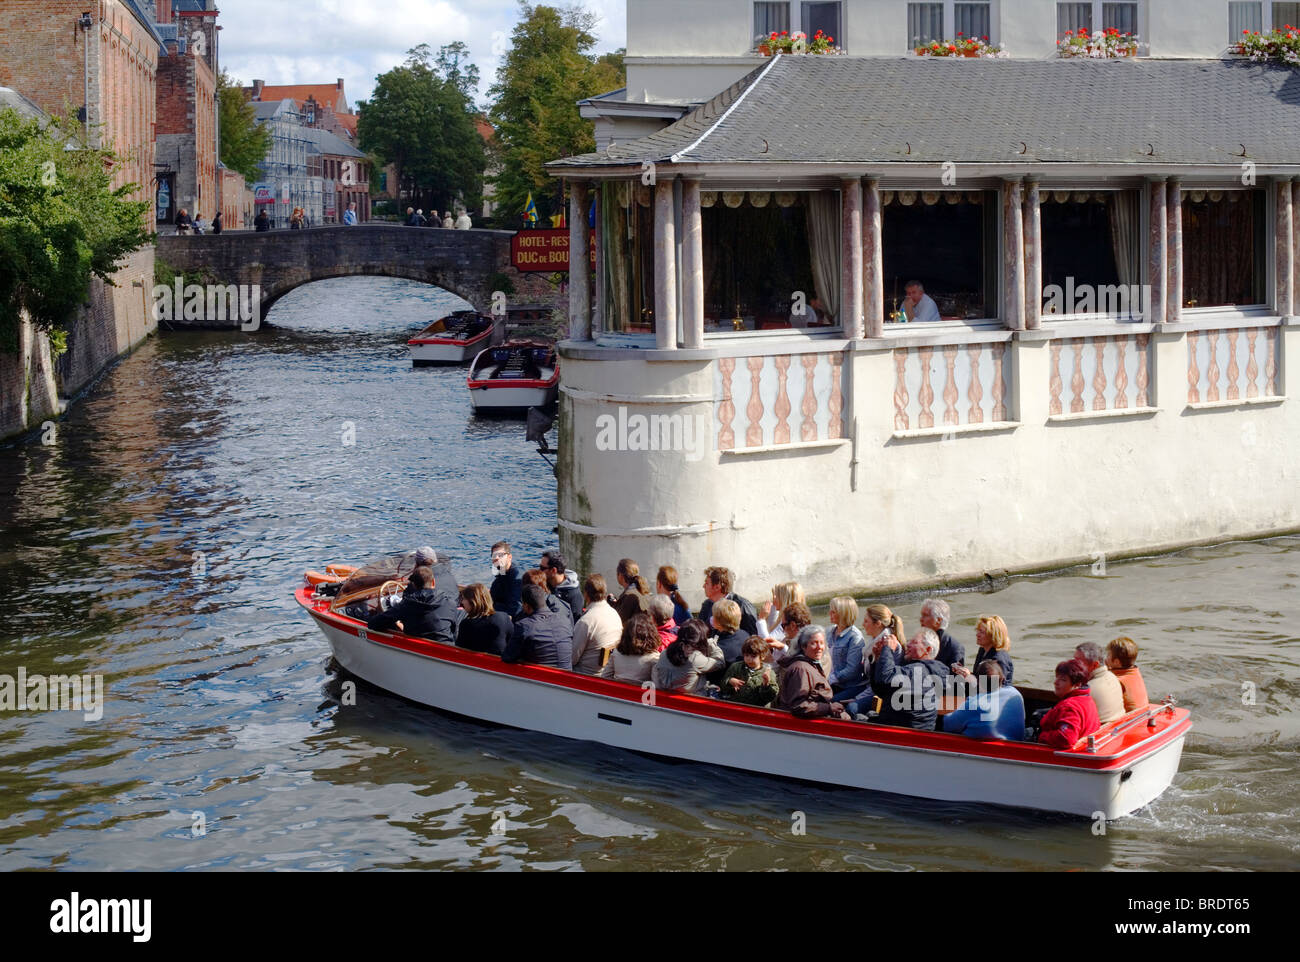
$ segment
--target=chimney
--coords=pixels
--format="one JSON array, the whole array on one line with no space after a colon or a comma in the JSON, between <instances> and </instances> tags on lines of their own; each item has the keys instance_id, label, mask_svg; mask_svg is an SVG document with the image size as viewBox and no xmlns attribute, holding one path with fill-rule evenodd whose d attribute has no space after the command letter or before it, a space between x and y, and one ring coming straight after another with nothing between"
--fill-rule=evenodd
<instances>
[{"instance_id":1,"label":"chimney","mask_svg":"<svg viewBox=\"0 0 1300 962\"><path fill-rule=\"evenodd\" d=\"M255 102L260 102L262 98L262 93L264 84L264 80L254 79L252 83L253 90L251 100Z\"/></svg>"},{"instance_id":2,"label":"chimney","mask_svg":"<svg viewBox=\"0 0 1300 962\"><path fill-rule=\"evenodd\" d=\"M337 81L336 88L341 92L344 88L344 78L338 78Z\"/></svg>"}]
</instances>

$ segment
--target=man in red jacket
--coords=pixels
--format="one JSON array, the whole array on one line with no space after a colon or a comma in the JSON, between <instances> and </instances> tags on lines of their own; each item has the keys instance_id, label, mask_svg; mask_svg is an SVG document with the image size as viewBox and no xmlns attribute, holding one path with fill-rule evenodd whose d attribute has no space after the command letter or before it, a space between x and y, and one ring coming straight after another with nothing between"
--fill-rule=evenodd
<instances>
[{"instance_id":1,"label":"man in red jacket","mask_svg":"<svg viewBox=\"0 0 1300 962\"><path fill-rule=\"evenodd\" d=\"M1060 700L1043 719L1038 742L1055 748L1069 750L1081 739L1097 731L1100 727L1098 712L1087 684L1090 669L1078 659L1072 659L1056 665L1054 687Z\"/></svg>"}]
</instances>

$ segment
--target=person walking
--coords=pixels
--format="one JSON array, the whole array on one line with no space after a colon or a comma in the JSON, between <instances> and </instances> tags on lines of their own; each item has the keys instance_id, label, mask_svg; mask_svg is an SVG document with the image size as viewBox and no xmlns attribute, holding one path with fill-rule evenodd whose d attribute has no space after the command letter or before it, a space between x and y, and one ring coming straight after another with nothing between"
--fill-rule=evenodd
<instances>
[{"instance_id":1,"label":"person walking","mask_svg":"<svg viewBox=\"0 0 1300 962\"><path fill-rule=\"evenodd\" d=\"M347 209L344 214L342 223L346 226L357 226L358 220L355 202L350 202Z\"/></svg>"},{"instance_id":2,"label":"person walking","mask_svg":"<svg viewBox=\"0 0 1300 962\"><path fill-rule=\"evenodd\" d=\"M271 222L267 213L264 209L259 211L254 220L255 232L266 232L270 230Z\"/></svg>"},{"instance_id":3,"label":"person walking","mask_svg":"<svg viewBox=\"0 0 1300 962\"><path fill-rule=\"evenodd\" d=\"M472 228L472 223L467 211L462 209L454 225L456 230L467 230Z\"/></svg>"},{"instance_id":4,"label":"person walking","mask_svg":"<svg viewBox=\"0 0 1300 962\"><path fill-rule=\"evenodd\" d=\"M214 216L211 227L213 235L218 235L222 233L223 228L222 219L222 212L218 211Z\"/></svg>"},{"instance_id":5,"label":"person walking","mask_svg":"<svg viewBox=\"0 0 1300 962\"><path fill-rule=\"evenodd\" d=\"M178 211L175 223L177 235L185 235L190 233L193 227L193 223L186 209L182 208Z\"/></svg>"}]
</instances>

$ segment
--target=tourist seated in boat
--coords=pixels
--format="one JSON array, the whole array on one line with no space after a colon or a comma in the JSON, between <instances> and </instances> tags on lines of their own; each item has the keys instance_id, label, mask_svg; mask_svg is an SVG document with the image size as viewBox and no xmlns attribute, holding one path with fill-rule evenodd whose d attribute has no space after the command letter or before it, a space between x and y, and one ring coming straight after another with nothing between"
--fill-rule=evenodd
<instances>
[{"instance_id":1,"label":"tourist seated in boat","mask_svg":"<svg viewBox=\"0 0 1300 962\"><path fill-rule=\"evenodd\" d=\"M740 626L751 635L758 634L757 621L757 613L752 603L734 592L734 577L729 569L722 567L708 567L705 571L703 588L706 598L697 617L706 624L710 624L713 604L725 597L740 604L742 614Z\"/></svg>"},{"instance_id":2,"label":"tourist seated in boat","mask_svg":"<svg viewBox=\"0 0 1300 962\"><path fill-rule=\"evenodd\" d=\"M455 598L447 592L437 589L432 567L418 566L409 575L407 588L401 600L385 611L377 611L367 618L367 627L379 631L391 631L395 629L404 634L454 645L457 625L462 616Z\"/></svg>"},{"instance_id":3,"label":"tourist seated in boat","mask_svg":"<svg viewBox=\"0 0 1300 962\"><path fill-rule=\"evenodd\" d=\"M536 585L527 585L520 596L524 616L515 622L511 639L501 659L507 663L526 662L572 670L572 627L566 617L554 613L546 606L547 591Z\"/></svg>"},{"instance_id":4,"label":"tourist seated in boat","mask_svg":"<svg viewBox=\"0 0 1300 962\"><path fill-rule=\"evenodd\" d=\"M1007 626L1001 616L991 615L982 615L977 622L975 630L977 649L973 669L966 669L963 665L953 669L955 675L962 677L970 677L974 668L989 659L996 661L1002 669L1005 680L1008 685L1013 683L1014 667L1009 651L1011 643Z\"/></svg>"},{"instance_id":5,"label":"tourist seated in boat","mask_svg":"<svg viewBox=\"0 0 1300 962\"><path fill-rule=\"evenodd\" d=\"M663 651L654 669L653 680L657 688L667 691L689 694L705 694L707 690L707 675L725 666L725 659L720 649L710 638L708 624L698 619L693 619L679 627L677 639Z\"/></svg>"},{"instance_id":6,"label":"tourist seated in boat","mask_svg":"<svg viewBox=\"0 0 1300 962\"><path fill-rule=\"evenodd\" d=\"M771 600L762 604L757 613L755 634L766 641L779 653L786 650L786 640L781 621L785 608L794 603L805 604L806 600L804 591L799 583L792 581L775 585L772 590Z\"/></svg>"},{"instance_id":7,"label":"tourist seated in boat","mask_svg":"<svg viewBox=\"0 0 1300 962\"><path fill-rule=\"evenodd\" d=\"M572 648L572 665L574 671L585 674L597 674L611 652L618 644L624 633L624 624L617 612L607 601L607 585L603 576L596 573L588 576L583 585L582 592L586 602L585 610L574 626Z\"/></svg>"},{"instance_id":8,"label":"tourist seated in boat","mask_svg":"<svg viewBox=\"0 0 1300 962\"><path fill-rule=\"evenodd\" d=\"M495 611L488 589L482 583L473 583L460 589L460 605L466 615L457 627L456 646L473 651L500 656L504 654L514 628L512 620L506 613Z\"/></svg>"},{"instance_id":9,"label":"tourist seated in boat","mask_svg":"<svg viewBox=\"0 0 1300 962\"><path fill-rule=\"evenodd\" d=\"M937 635L931 629L922 628L915 633L904 649L892 635L882 647L874 663L871 682L874 693L883 702L876 721L884 724L921 730L935 730L939 698L951 671L936 659L940 645Z\"/></svg>"},{"instance_id":10,"label":"tourist seated in boat","mask_svg":"<svg viewBox=\"0 0 1300 962\"><path fill-rule=\"evenodd\" d=\"M675 624L679 626L691 618L691 612L689 606L680 592L678 584L678 573L674 567L666 565L659 568L656 579L656 592L668 596L673 602L674 608L673 619Z\"/></svg>"},{"instance_id":11,"label":"tourist seated in boat","mask_svg":"<svg viewBox=\"0 0 1300 962\"><path fill-rule=\"evenodd\" d=\"M924 601L921 608L919 619L921 627L932 629L939 638L940 648L937 660L951 669L957 666L964 666L964 646L948 632L951 610L948 602L938 598L929 598Z\"/></svg>"},{"instance_id":12,"label":"tourist seated in boat","mask_svg":"<svg viewBox=\"0 0 1300 962\"><path fill-rule=\"evenodd\" d=\"M655 667L662 656L658 646L660 638L650 616L644 613L637 613L625 624L621 624L621 635L618 644L611 652L608 660L600 672L601 677L640 685L652 679Z\"/></svg>"},{"instance_id":13,"label":"tourist seated in boat","mask_svg":"<svg viewBox=\"0 0 1300 962\"><path fill-rule=\"evenodd\" d=\"M522 572L514 565L510 543L502 541L493 545L491 551L491 559L494 575L490 590L494 607L513 618L519 614L522 585Z\"/></svg>"},{"instance_id":14,"label":"tourist seated in boat","mask_svg":"<svg viewBox=\"0 0 1300 962\"><path fill-rule=\"evenodd\" d=\"M942 730L948 733L961 734L974 738L1019 741L1024 738L1026 717L1023 698L1018 690L1005 682L1002 668L996 660L986 658L974 670L976 691L958 708L942 718Z\"/></svg>"},{"instance_id":15,"label":"tourist seated in boat","mask_svg":"<svg viewBox=\"0 0 1300 962\"><path fill-rule=\"evenodd\" d=\"M660 652L670 644L677 639L678 627L673 618L673 604L670 598L664 595L656 594L649 597L647 601L647 612L653 620L660 637Z\"/></svg>"},{"instance_id":16,"label":"tourist seated in boat","mask_svg":"<svg viewBox=\"0 0 1300 962\"><path fill-rule=\"evenodd\" d=\"M1089 689L1090 670L1083 661L1076 658L1057 664L1055 671L1054 688L1060 699L1043 718L1038 739L1039 743L1058 749L1070 749L1083 738L1097 731L1101 725L1096 706Z\"/></svg>"},{"instance_id":17,"label":"tourist seated in boat","mask_svg":"<svg viewBox=\"0 0 1300 962\"><path fill-rule=\"evenodd\" d=\"M868 714L876 695L871 686L873 667L883 649L891 638L906 639L902 619L884 604L872 604L864 610L862 625L865 651L863 667L863 676L866 683L864 690L846 703L846 709L855 716Z\"/></svg>"},{"instance_id":18,"label":"tourist seated in boat","mask_svg":"<svg viewBox=\"0 0 1300 962\"><path fill-rule=\"evenodd\" d=\"M826 637L824 627L806 624L797 634L787 636L795 639L792 647L777 663L780 672L778 680L779 692L776 707L789 711L799 718L831 718L851 720L843 705L835 701L823 663L826 652Z\"/></svg>"},{"instance_id":19,"label":"tourist seated in boat","mask_svg":"<svg viewBox=\"0 0 1300 962\"><path fill-rule=\"evenodd\" d=\"M751 635L740 627L741 613L740 606L734 601L723 598L713 605L711 617L711 627L716 632L715 641L723 652L728 666L742 659L742 646Z\"/></svg>"},{"instance_id":20,"label":"tourist seated in boat","mask_svg":"<svg viewBox=\"0 0 1300 962\"><path fill-rule=\"evenodd\" d=\"M1125 715L1122 685L1105 664L1105 656L1100 646L1089 641L1076 647L1074 657L1087 666L1089 670L1088 686L1093 700L1097 707L1100 724L1106 724Z\"/></svg>"},{"instance_id":21,"label":"tourist seated in boat","mask_svg":"<svg viewBox=\"0 0 1300 962\"><path fill-rule=\"evenodd\" d=\"M1106 663L1111 672L1120 682L1123 694L1123 704L1126 712L1148 707L1149 701L1147 690L1142 676L1135 663L1139 650L1135 641L1128 637L1121 636L1108 643L1106 651Z\"/></svg>"},{"instance_id":22,"label":"tourist seated in boat","mask_svg":"<svg viewBox=\"0 0 1300 962\"><path fill-rule=\"evenodd\" d=\"M827 635L827 644L831 661L831 670L828 677L837 701L844 702L852 701L871 687L864 673L866 646L864 635L857 626L858 606L853 597L840 596L832 599L829 608L830 630Z\"/></svg>"},{"instance_id":23,"label":"tourist seated in boat","mask_svg":"<svg viewBox=\"0 0 1300 962\"><path fill-rule=\"evenodd\" d=\"M624 623L635 614L646 611L650 590L648 582L639 573L639 567L633 559L625 558L619 561L616 572L617 581L622 590L614 605Z\"/></svg>"},{"instance_id":24,"label":"tourist seated in boat","mask_svg":"<svg viewBox=\"0 0 1300 962\"><path fill-rule=\"evenodd\" d=\"M581 617L585 607L578 574L574 571L567 569L562 555L556 550L543 551L538 567L546 573L548 587L553 594L568 605L575 622Z\"/></svg>"},{"instance_id":25,"label":"tourist seated in boat","mask_svg":"<svg viewBox=\"0 0 1300 962\"><path fill-rule=\"evenodd\" d=\"M742 658L728 667L721 681L719 698L757 707L769 707L776 701L780 694L776 668L766 661L770 647L760 638L750 636L745 639L741 649Z\"/></svg>"},{"instance_id":26,"label":"tourist seated in boat","mask_svg":"<svg viewBox=\"0 0 1300 962\"><path fill-rule=\"evenodd\" d=\"M574 622L574 618L571 608L555 595L551 591L546 573L539 569L530 569L524 572L522 579L523 586L534 585L542 589L545 593L547 607L552 613L565 620L572 626Z\"/></svg>"}]
</instances>

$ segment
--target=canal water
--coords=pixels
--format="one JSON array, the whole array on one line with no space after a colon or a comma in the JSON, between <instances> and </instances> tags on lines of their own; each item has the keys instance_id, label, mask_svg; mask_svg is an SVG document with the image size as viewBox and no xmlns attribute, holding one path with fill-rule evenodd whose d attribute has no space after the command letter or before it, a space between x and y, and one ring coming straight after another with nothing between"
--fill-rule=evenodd
<instances>
[{"instance_id":1,"label":"canal water","mask_svg":"<svg viewBox=\"0 0 1300 962\"><path fill-rule=\"evenodd\" d=\"M1174 786L1148 809L1097 834L1085 820L833 789L635 754L447 717L361 685L356 705L344 707L324 639L290 597L305 568L430 543L453 553L461 580L487 579L489 544L507 538L529 566L554 539L554 477L514 421L480 421L471 414L461 369L411 369L404 342L411 331L460 303L449 294L403 281L360 277L307 285L276 304L268 327L252 334L164 333L115 367L58 427L53 445L33 438L0 451L0 673L102 673L106 690L102 720L71 712L0 712L0 868L167 869L579 868L584 869L1293 869L1300 844L1300 801L1295 790L1300 744L1300 645L1296 625L1300 538L1227 545L1157 559L1013 582L999 591L952 596L955 631L973 653L973 622L982 612L1000 613L1012 628L1018 680L1047 684L1053 665L1081 641L1133 635L1153 699L1172 692L1196 719ZM894 606L912 628L919 608L914 598ZM742 593L761 601L766 587L741 585Z\"/></svg>"}]
</instances>

